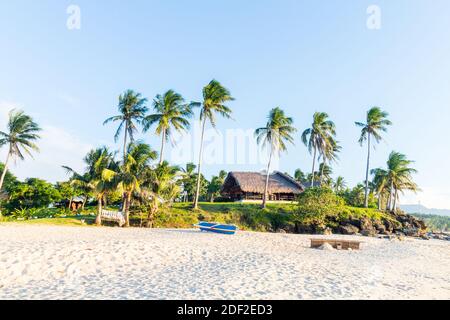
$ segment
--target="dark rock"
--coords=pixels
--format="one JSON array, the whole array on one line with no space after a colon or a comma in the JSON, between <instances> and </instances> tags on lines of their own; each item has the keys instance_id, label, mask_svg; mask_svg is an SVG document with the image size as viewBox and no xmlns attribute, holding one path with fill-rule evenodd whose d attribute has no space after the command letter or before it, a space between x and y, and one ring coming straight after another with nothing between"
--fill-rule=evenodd
<instances>
[{"instance_id":1,"label":"dark rock","mask_svg":"<svg viewBox=\"0 0 450 320\"><path fill-rule=\"evenodd\" d=\"M343 225L339 227L340 233L341 233L345 235L354 235L358 233L359 231L359 230L356 226L349 224L345 224L347 225Z\"/></svg>"},{"instance_id":2,"label":"dark rock","mask_svg":"<svg viewBox=\"0 0 450 320\"><path fill-rule=\"evenodd\" d=\"M377 234L377 232L373 229L365 229L361 231L361 234L364 236L371 237L375 237Z\"/></svg>"},{"instance_id":3,"label":"dark rock","mask_svg":"<svg viewBox=\"0 0 450 320\"><path fill-rule=\"evenodd\" d=\"M386 227L382 222L377 221L375 222L374 223L374 227L377 231L378 233L383 234L387 234L389 233Z\"/></svg>"}]
</instances>

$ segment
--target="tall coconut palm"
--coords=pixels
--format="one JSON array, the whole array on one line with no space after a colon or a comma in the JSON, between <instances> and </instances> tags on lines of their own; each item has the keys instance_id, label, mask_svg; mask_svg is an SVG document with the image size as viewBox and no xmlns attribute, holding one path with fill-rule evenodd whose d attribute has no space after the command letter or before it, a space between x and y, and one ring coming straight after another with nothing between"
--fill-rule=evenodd
<instances>
[{"instance_id":1,"label":"tall coconut palm","mask_svg":"<svg viewBox=\"0 0 450 320\"><path fill-rule=\"evenodd\" d=\"M272 163L273 156L287 150L287 146L286 143L294 144L294 139L292 135L297 131L293 126L293 119L286 116L283 110L279 108L275 108L270 111L268 118L268 121L265 127L259 128L254 132L258 143L264 147L268 147L270 154L267 168L265 188L263 196L262 208L266 208L269 184L271 161Z\"/></svg>"},{"instance_id":2,"label":"tall coconut palm","mask_svg":"<svg viewBox=\"0 0 450 320\"><path fill-rule=\"evenodd\" d=\"M39 149L35 143L40 137L38 134L41 130L37 123L35 123L31 117L27 115L22 111L13 109L9 114L9 118L7 126L7 132L0 131L0 146L8 145L8 150L7 157L4 166L2 175L0 179L0 191L2 189L9 163L11 159L15 160L17 159L24 160L24 153L32 157L31 151L39 151Z\"/></svg>"},{"instance_id":3,"label":"tall coconut palm","mask_svg":"<svg viewBox=\"0 0 450 320\"><path fill-rule=\"evenodd\" d=\"M388 118L389 114L378 107L372 107L367 113L366 123L359 122L355 122L356 126L361 127L361 135L359 141L360 145L363 146L364 142L367 141L368 150L366 171L365 190L365 207L368 208L369 194L369 180L370 162L371 150L372 136L378 144L382 139L381 132L387 132L387 127L393 124Z\"/></svg>"},{"instance_id":4,"label":"tall coconut palm","mask_svg":"<svg viewBox=\"0 0 450 320\"><path fill-rule=\"evenodd\" d=\"M118 190L123 193L123 204L122 209L125 215L125 227L130 227L130 210L132 198L134 192L139 192L142 180L145 172L150 164L151 161L156 160L158 156L157 152L153 151L149 145L140 142L138 143L129 143L127 150L127 157L117 170L105 169L102 173L102 178L103 180L116 186Z\"/></svg>"},{"instance_id":5,"label":"tall coconut palm","mask_svg":"<svg viewBox=\"0 0 450 320\"><path fill-rule=\"evenodd\" d=\"M199 157L198 170L197 184L194 202L194 209L198 209L198 206L202 176L201 174L203 155L204 134L207 122L209 122L214 128L216 125L216 114L218 114L225 118L231 118L232 111L229 107L225 105L226 103L234 100L229 90L223 86L216 80L212 80L203 90L203 102L201 103L200 120L202 123L202 132L201 136Z\"/></svg>"},{"instance_id":6,"label":"tall coconut palm","mask_svg":"<svg viewBox=\"0 0 450 320\"><path fill-rule=\"evenodd\" d=\"M165 144L171 137L173 129L179 132L188 130L190 126L189 119L193 116L192 108L198 104L194 103L185 103L185 101L181 95L172 90L168 90L165 94L156 96L153 103L153 108L156 114L152 114L145 117L143 122L144 128L144 132L147 132L152 126L156 124L156 128L155 133L162 137L161 145L160 160L159 164L162 164L164 160L164 154Z\"/></svg>"},{"instance_id":7,"label":"tall coconut palm","mask_svg":"<svg viewBox=\"0 0 450 320\"><path fill-rule=\"evenodd\" d=\"M388 209L394 212L397 208L397 204L400 191L402 193L407 190L415 192L419 191L417 184L413 180L412 175L418 171L410 166L414 163L414 161L408 160L405 155L398 152L392 152L389 156L387 164L388 167L387 172L387 177L390 188L389 204Z\"/></svg>"},{"instance_id":8,"label":"tall coconut palm","mask_svg":"<svg viewBox=\"0 0 450 320\"><path fill-rule=\"evenodd\" d=\"M334 123L329 118L328 114L323 112L316 112L313 117L313 121L312 126L304 131L302 135L302 140L306 147L307 146L309 151L313 156L313 162L311 178L311 185L314 185L315 177L315 173L316 159L318 158L318 154L322 155L326 154L327 150L331 150L336 143L334 139L336 135L336 128Z\"/></svg>"},{"instance_id":9,"label":"tall coconut palm","mask_svg":"<svg viewBox=\"0 0 450 320\"><path fill-rule=\"evenodd\" d=\"M117 142L123 129L124 132L123 149L123 158L126 162L128 138L128 136L131 142L134 142L134 136L138 130L136 125L141 123L148 109L146 108L147 99L142 97L142 95L132 90L128 90L119 96L118 110L120 114L109 118L103 122L105 125L111 122L120 122L119 126L115 134L115 141Z\"/></svg>"}]
</instances>

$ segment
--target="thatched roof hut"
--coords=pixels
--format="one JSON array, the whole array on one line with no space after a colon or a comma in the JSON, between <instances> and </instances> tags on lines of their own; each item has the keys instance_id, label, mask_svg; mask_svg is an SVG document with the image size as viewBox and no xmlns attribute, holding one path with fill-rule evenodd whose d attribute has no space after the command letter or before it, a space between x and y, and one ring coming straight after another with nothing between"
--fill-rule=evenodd
<instances>
[{"instance_id":1,"label":"thatched roof hut","mask_svg":"<svg viewBox=\"0 0 450 320\"><path fill-rule=\"evenodd\" d=\"M266 180L266 173L250 172L230 172L222 188L222 195L235 201L258 200L262 200L264 192ZM294 201L298 195L302 193L305 189L302 185L289 176L280 172L275 172L270 175L269 182L268 193L270 201Z\"/></svg>"}]
</instances>

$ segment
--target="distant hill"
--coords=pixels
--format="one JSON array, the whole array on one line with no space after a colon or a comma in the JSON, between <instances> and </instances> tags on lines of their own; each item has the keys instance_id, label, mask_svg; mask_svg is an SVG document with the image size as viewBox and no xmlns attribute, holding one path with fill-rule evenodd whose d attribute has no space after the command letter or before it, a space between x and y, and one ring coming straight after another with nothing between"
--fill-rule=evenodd
<instances>
[{"instance_id":1,"label":"distant hill","mask_svg":"<svg viewBox=\"0 0 450 320\"><path fill-rule=\"evenodd\" d=\"M443 216L450 216L450 210L446 209L431 209L426 207L422 205L402 205L401 208L404 211L410 214L415 214L413 213L420 214L436 215Z\"/></svg>"}]
</instances>

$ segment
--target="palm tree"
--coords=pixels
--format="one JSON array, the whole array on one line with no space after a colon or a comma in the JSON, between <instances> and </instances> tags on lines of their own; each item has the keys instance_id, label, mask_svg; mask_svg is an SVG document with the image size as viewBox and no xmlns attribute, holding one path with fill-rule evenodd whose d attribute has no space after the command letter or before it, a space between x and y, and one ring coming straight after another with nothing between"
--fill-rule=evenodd
<instances>
[{"instance_id":1,"label":"palm tree","mask_svg":"<svg viewBox=\"0 0 450 320\"><path fill-rule=\"evenodd\" d=\"M82 175L69 167L65 166L63 168L72 175L70 182L70 184L79 190L84 194L83 210L89 195L94 195L97 201L98 205L96 224L100 226L102 222L101 220L102 206L106 193L113 190L114 186L110 183L102 179L102 174L105 169L116 170L118 166L114 159L116 154L112 152L106 147L102 147L89 152L84 159L84 162L86 166L85 171Z\"/></svg>"},{"instance_id":2,"label":"palm tree","mask_svg":"<svg viewBox=\"0 0 450 320\"><path fill-rule=\"evenodd\" d=\"M211 181L208 186L208 190L207 191L210 197L210 203L214 203L215 198L220 195L220 192L223 185L228 174L227 172L222 170L223 171L220 171L218 176L212 176Z\"/></svg>"},{"instance_id":3,"label":"palm tree","mask_svg":"<svg viewBox=\"0 0 450 320\"><path fill-rule=\"evenodd\" d=\"M147 169L144 174L140 196L142 200L147 206L148 210L146 228L152 228L155 217L162 207L169 207L179 195L181 189L180 188L178 179L180 174L180 168L177 166L170 166L167 161L163 161L163 163L159 165L154 169L150 168Z\"/></svg>"},{"instance_id":4,"label":"palm tree","mask_svg":"<svg viewBox=\"0 0 450 320\"><path fill-rule=\"evenodd\" d=\"M117 187L117 189L123 193L123 204L122 209L125 215L126 227L130 227L130 210L132 198L134 192L139 192L143 177L151 161L155 160L158 156L157 152L153 151L149 145L139 142L135 144L133 143L129 143L127 150L127 157L117 170L105 169L102 173L102 179L107 182L112 184Z\"/></svg>"},{"instance_id":5,"label":"palm tree","mask_svg":"<svg viewBox=\"0 0 450 320\"><path fill-rule=\"evenodd\" d=\"M387 164L388 168L387 173L387 177L390 188L389 203L388 207L390 211L396 211L397 207L397 203L399 195L398 193L407 190L415 192L419 191L417 184L413 181L412 174L417 173L416 169L409 167L414 162L407 159L405 155L397 152L392 152L389 157Z\"/></svg>"},{"instance_id":6,"label":"palm tree","mask_svg":"<svg viewBox=\"0 0 450 320\"><path fill-rule=\"evenodd\" d=\"M333 171L332 167L327 164L324 162L322 162L319 166L320 178L320 182L322 186L325 182L325 184L328 185L332 182L332 177Z\"/></svg>"},{"instance_id":7,"label":"palm tree","mask_svg":"<svg viewBox=\"0 0 450 320\"><path fill-rule=\"evenodd\" d=\"M337 140L336 142L333 137L331 137L328 144L326 145L324 150L321 153L319 158L323 158L323 163L321 164L319 169L320 175L320 183L323 184L323 181L325 177L329 182L331 179L332 169L330 165L327 163L337 162L339 158L338 155L342 148ZM327 171L329 172L324 172Z\"/></svg>"},{"instance_id":8,"label":"palm tree","mask_svg":"<svg viewBox=\"0 0 450 320\"><path fill-rule=\"evenodd\" d=\"M162 140L161 145L160 160L159 164L162 164L164 159L164 152L165 144L170 138L172 134L172 128L178 132L188 130L190 126L189 119L193 115L192 108L198 104L192 103L186 104L182 96L171 89L163 95L157 95L153 103L153 108L156 113L146 116L143 122L144 128L144 132L146 132L155 124L157 124L155 133L162 136Z\"/></svg>"},{"instance_id":9,"label":"palm tree","mask_svg":"<svg viewBox=\"0 0 450 320\"><path fill-rule=\"evenodd\" d=\"M388 113L383 111L378 107L372 107L367 113L367 118L365 123L358 122L354 123L359 127L361 127L361 135L359 141L362 147L365 141L367 141L368 147L367 165L366 169L365 202L365 207L368 208L369 192L369 173L370 167L371 145L371 138L373 137L378 144L382 139L381 132L387 132L387 127L393 124L391 121L386 118L390 115Z\"/></svg>"},{"instance_id":10,"label":"palm tree","mask_svg":"<svg viewBox=\"0 0 450 320\"><path fill-rule=\"evenodd\" d=\"M373 190L376 195L377 195L378 199L378 209L382 211L383 198L385 198L386 191L387 192L389 192L389 185L388 181L389 181L388 173L385 169L378 168L376 169L371 170L371 173L374 177L372 181Z\"/></svg>"},{"instance_id":11,"label":"palm tree","mask_svg":"<svg viewBox=\"0 0 450 320\"><path fill-rule=\"evenodd\" d=\"M194 197L195 196L195 192L197 177L197 173L196 175L195 171L197 167L194 163L187 163L185 168L181 168L181 181L183 186L184 196L184 202L189 202L189 198L190 196Z\"/></svg>"},{"instance_id":12,"label":"palm tree","mask_svg":"<svg viewBox=\"0 0 450 320\"><path fill-rule=\"evenodd\" d=\"M142 95L131 90L127 90L125 93L119 96L118 110L120 114L116 116L111 117L104 121L104 125L105 125L111 122L120 122L119 126L115 134L115 141L117 142L123 129L124 130L123 151L123 158L125 163L127 153L128 135L132 143L134 140L134 136L137 131L137 126L135 125L141 123L147 110L148 110L146 106L147 100L146 98L142 98Z\"/></svg>"},{"instance_id":13,"label":"palm tree","mask_svg":"<svg viewBox=\"0 0 450 320\"><path fill-rule=\"evenodd\" d=\"M265 127L260 128L255 131L255 135L257 139L257 143L262 145L264 147L268 146L270 149L270 154L267 168L265 188L262 207L266 209L270 174L270 168L272 159L275 154L287 150L286 141L294 145L294 138L291 136L297 131L293 126L293 119L284 115L286 114L279 107L271 110L268 117L268 121Z\"/></svg>"},{"instance_id":14,"label":"palm tree","mask_svg":"<svg viewBox=\"0 0 450 320\"><path fill-rule=\"evenodd\" d=\"M332 150L334 145L338 144L333 140L336 135L335 123L328 119L329 117L327 113L321 112L317 112L314 114L312 126L304 131L302 135L302 140L304 144L308 147L309 151L313 156L313 164L311 178L311 185L314 186L315 176L315 168L317 156L317 152L320 155L325 155L328 150Z\"/></svg>"},{"instance_id":15,"label":"palm tree","mask_svg":"<svg viewBox=\"0 0 450 320\"><path fill-rule=\"evenodd\" d=\"M30 116L26 115L23 111L12 109L9 114L9 118L7 126L8 132L0 131L0 146L8 145L9 148L4 166L2 175L0 179L0 191L2 189L6 174L8 170L8 165L11 158L14 160L17 159L24 160L24 153L25 153L32 157L31 150L38 151L40 150L34 142L40 138L38 132L42 130L33 120Z\"/></svg>"},{"instance_id":16,"label":"palm tree","mask_svg":"<svg viewBox=\"0 0 450 320\"><path fill-rule=\"evenodd\" d=\"M196 192L194 202L194 209L198 209L198 205L199 199L202 175L201 174L203 152L204 136L207 120L214 128L216 125L216 113L226 118L231 118L232 110L224 104L234 100L229 90L223 86L216 80L212 80L203 90L203 101L201 104L200 121L202 121L202 130L200 148L199 157L198 172Z\"/></svg>"},{"instance_id":17,"label":"palm tree","mask_svg":"<svg viewBox=\"0 0 450 320\"><path fill-rule=\"evenodd\" d=\"M303 184L307 179L306 175L305 174L301 169L297 169L294 174L294 179L298 182Z\"/></svg>"},{"instance_id":18,"label":"palm tree","mask_svg":"<svg viewBox=\"0 0 450 320\"><path fill-rule=\"evenodd\" d=\"M338 176L334 184L334 190L336 194L338 194L344 191L347 186L347 185L345 181L344 177L340 176Z\"/></svg>"}]
</instances>

